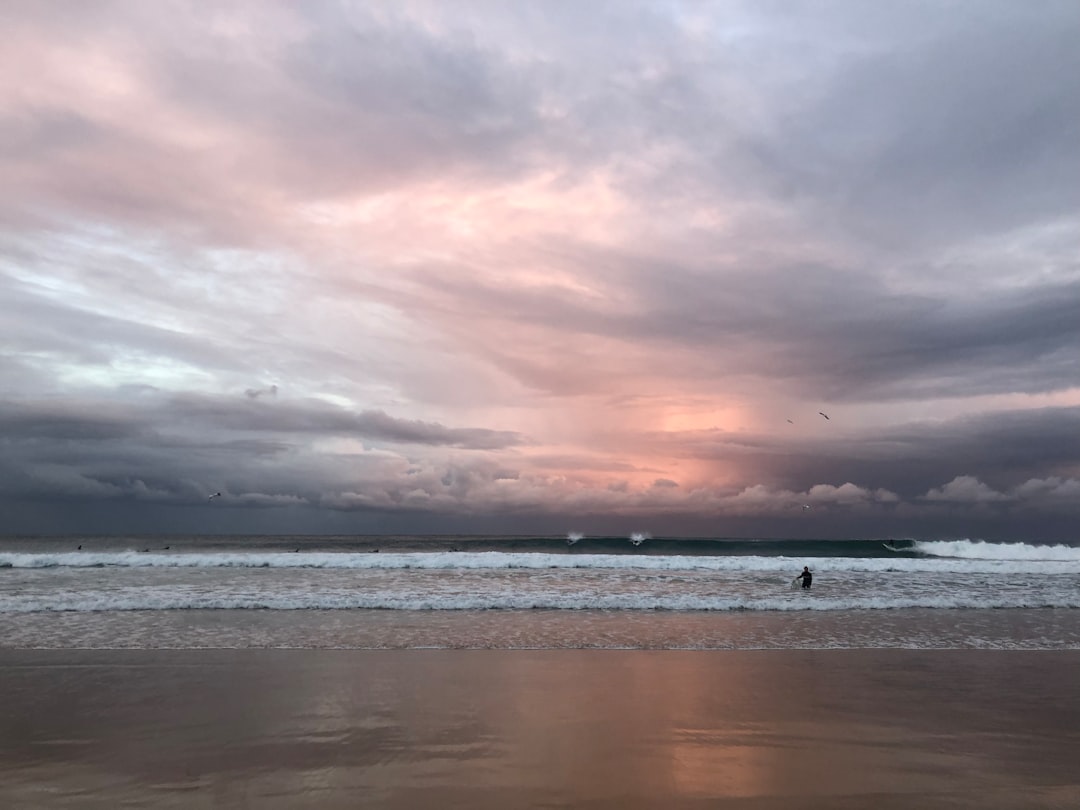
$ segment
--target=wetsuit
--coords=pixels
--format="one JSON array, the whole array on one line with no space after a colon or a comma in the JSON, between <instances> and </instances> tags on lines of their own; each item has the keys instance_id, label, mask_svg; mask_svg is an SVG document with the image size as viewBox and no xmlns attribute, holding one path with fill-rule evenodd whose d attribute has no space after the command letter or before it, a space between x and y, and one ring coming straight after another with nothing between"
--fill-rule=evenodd
<instances>
[{"instance_id":1,"label":"wetsuit","mask_svg":"<svg viewBox=\"0 0 1080 810\"><path fill-rule=\"evenodd\" d=\"M811 588L812 578L812 573L805 569L796 579L802 579L802 588L807 589Z\"/></svg>"}]
</instances>

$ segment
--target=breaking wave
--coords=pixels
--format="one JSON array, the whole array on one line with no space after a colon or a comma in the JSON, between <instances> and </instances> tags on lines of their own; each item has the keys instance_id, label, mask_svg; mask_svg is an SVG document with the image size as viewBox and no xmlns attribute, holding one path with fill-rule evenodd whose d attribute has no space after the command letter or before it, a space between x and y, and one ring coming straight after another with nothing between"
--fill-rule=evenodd
<instances>
[{"instance_id":1,"label":"breaking wave","mask_svg":"<svg viewBox=\"0 0 1080 810\"><path fill-rule=\"evenodd\" d=\"M0 553L0 568L258 568L365 569L369 570L410 569L478 570L513 569L590 569L611 570L787 572L801 568L805 558L794 556L731 556L675 555L633 556L614 554L555 554L531 552L433 552L393 553L313 552L204 552L175 553L123 551L113 552ZM811 570L864 572L993 573L1080 573L1080 549L1064 546L1035 546L1021 543L997 544L976 541L918 542L904 551L914 553L876 558L852 557L823 557L812 560Z\"/></svg>"},{"instance_id":2,"label":"breaking wave","mask_svg":"<svg viewBox=\"0 0 1080 810\"><path fill-rule=\"evenodd\" d=\"M1056 545L1038 545L1019 542L1009 543L995 543L976 540L956 540L954 541L915 541L909 550L929 556L936 557L971 560L1080 562L1080 549L1062 544Z\"/></svg>"}]
</instances>

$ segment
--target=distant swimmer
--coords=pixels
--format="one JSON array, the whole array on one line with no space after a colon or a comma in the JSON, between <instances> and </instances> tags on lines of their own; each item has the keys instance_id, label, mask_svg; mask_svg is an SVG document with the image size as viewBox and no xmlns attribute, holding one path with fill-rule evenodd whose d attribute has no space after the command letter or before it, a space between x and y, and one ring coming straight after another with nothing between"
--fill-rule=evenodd
<instances>
[{"instance_id":1,"label":"distant swimmer","mask_svg":"<svg viewBox=\"0 0 1080 810\"><path fill-rule=\"evenodd\" d=\"M810 589L812 582L812 574L805 565L802 573L795 578L795 581L802 580L802 589Z\"/></svg>"},{"instance_id":2,"label":"distant swimmer","mask_svg":"<svg viewBox=\"0 0 1080 810\"><path fill-rule=\"evenodd\" d=\"M819 414L827 420L829 420L830 419L828 415L823 412L818 412Z\"/></svg>"}]
</instances>

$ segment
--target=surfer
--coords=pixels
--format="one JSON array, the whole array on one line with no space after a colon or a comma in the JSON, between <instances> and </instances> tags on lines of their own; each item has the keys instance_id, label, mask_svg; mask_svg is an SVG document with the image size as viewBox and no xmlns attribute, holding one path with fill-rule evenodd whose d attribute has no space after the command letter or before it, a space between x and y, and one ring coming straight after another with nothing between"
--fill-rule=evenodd
<instances>
[{"instance_id":1,"label":"surfer","mask_svg":"<svg viewBox=\"0 0 1080 810\"><path fill-rule=\"evenodd\" d=\"M802 589L811 589L812 575L807 566L804 566L802 573L795 578L795 581L802 580Z\"/></svg>"}]
</instances>

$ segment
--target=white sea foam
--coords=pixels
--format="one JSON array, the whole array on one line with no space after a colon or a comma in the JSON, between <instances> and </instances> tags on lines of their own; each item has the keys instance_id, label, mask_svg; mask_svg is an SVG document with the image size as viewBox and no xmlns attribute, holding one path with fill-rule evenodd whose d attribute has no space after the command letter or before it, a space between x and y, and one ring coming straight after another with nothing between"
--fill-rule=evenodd
<instances>
[{"instance_id":1,"label":"white sea foam","mask_svg":"<svg viewBox=\"0 0 1080 810\"><path fill-rule=\"evenodd\" d=\"M1010 561L1045 561L1080 562L1080 548L1063 545L1037 545L1018 542L1010 543L992 543L983 541L958 540L954 541L916 541L910 550L930 556L960 559Z\"/></svg>"},{"instance_id":2,"label":"white sea foam","mask_svg":"<svg viewBox=\"0 0 1080 810\"><path fill-rule=\"evenodd\" d=\"M849 557L826 557L813 559L779 556L727 556L466 552L366 553L334 552L254 552L188 553L136 552L0 553L0 568L105 567L147 568L275 568L479 570L510 569L633 569L663 571L791 572L808 563L813 571L967 573L1080 573L1080 550L1064 546L1039 547L1022 544L984 544L968 541L951 543L919 543L916 548L923 556L867 558Z\"/></svg>"},{"instance_id":3,"label":"white sea foam","mask_svg":"<svg viewBox=\"0 0 1080 810\"><path fill-rule=\"evenodd\" d=\"M1070 547L958 542L917 544L912 553L867 557L817 557L546 553L534 552L414 552L406 553L235 551L127 551L0 554L0 613L196 610L520 610L524 609L717 612L868 611L907 609L1080 608L1080 553ZM806 564L817 574L812 592L792 591L787 587L794 572Z\"/></svg>"}]
</instances>

